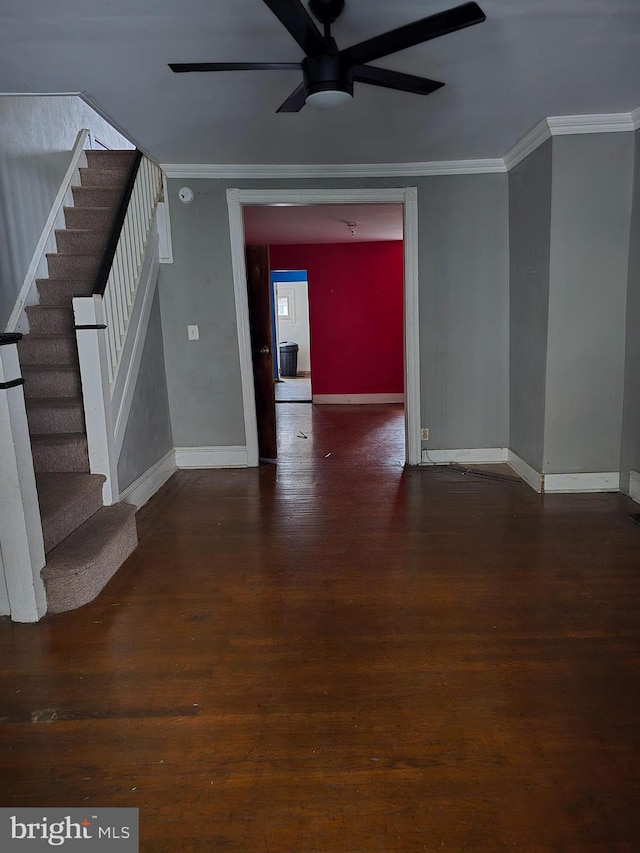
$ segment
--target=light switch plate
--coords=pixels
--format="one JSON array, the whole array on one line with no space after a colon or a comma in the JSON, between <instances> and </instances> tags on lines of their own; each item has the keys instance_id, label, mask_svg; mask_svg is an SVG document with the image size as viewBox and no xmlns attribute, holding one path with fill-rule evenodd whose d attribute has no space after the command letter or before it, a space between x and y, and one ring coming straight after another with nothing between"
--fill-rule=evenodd
<instances>
[{"instance_id":1,"label":"light switch plate","mask_svg":"<svg viewBox=\"0 0 640 853\"><path fill-rule=\"evenodd\" d=\"M188 340L199 340L199 329L198 325L187 325L188 336Z\"/></svg>"}]
</instances>

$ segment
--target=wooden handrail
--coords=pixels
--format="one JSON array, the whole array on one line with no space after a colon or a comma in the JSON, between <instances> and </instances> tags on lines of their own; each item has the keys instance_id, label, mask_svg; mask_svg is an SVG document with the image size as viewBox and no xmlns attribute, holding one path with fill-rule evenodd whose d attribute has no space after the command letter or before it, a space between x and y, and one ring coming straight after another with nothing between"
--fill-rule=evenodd
<instances>
[{"instance_id":1,"label":"wooden handrail","mask_svg":"<svg viewBox=\"0 0 640 853\"><path fill-rule=\"evenodd\" d=\"M123 189L118 209L109 234L99 269L97 273L93 291L94 295L104 296L120 235L137 175L143 155L141 151L136 149L127 175L127 179Z\"/></svg>"},{"instance_id":2,"label":"wooden handrail","mask_svg":"<svg viewBox=\"0 0 640 853\"><path fill-rule=\"evenodd\" d=\"M22 339L23 335L21 333L14 332L10 333L0 333L0 346L12 344L16 344Z\"/></svg>"}]
</instances>

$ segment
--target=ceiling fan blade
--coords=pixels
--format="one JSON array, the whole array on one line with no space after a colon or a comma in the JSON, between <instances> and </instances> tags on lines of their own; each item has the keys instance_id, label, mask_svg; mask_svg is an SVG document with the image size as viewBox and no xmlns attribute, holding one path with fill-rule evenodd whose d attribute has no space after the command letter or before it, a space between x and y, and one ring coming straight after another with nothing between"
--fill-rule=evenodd
<instances>
[{"instance_id":1,"label":"ceiling fan blade","mask_svg":"<svg viewBox=\"0 0 640 853\"><path fill-rule=\"evenodd\" d=\"M299 112L305 104L306 94L305 84L301 83L291 94L278 109L276 113L287 112L292 113Z\"/></svg>"},{"instance_id":2,"label":"ceiling fan blade","mask_svg":"<svg viewBox=\"0 0 640 853\"><path fill-rule=\"evenodd\" d=\"M228 71L247 70L300 70L300 63L245 63L231 62L219 63L168 63L171 70L177 73L198 72Z\"/></svg>"},{"instance_id":3,"label":"ceiling fan blade","mask_svg":"<svg viewBox=\"0 0 640 853\"><path fill-rule=\"evenodd\" d=\"M299 0L262 0L280 21L302 49L307 56L318 56L324 54L336 52L329 41L325 39L302 4Z\"/></svg>"},{"instance_id":4,"label":"ceiling fan blade","mask_svg":"<svg viewBox=\"0 0 640 853\"><path fill-rule=\"evenodd\" d=\"M432 39L484 21L487 18L476 2L468 2L461 5L416 21L360 43L344 50L341 54L348 55L355 64L362 64L397 52Z\"/></svg>"},{"instance_id":5,"label":"ceiling fan blade","mask_svg":"<svg viewBox=\"0 0 640 853\"><path fill-rule=\"evenodd\" d=\"M444 86L443 82L367 65L358 65L354 70L354 81L402 91L425 95L429 94Z\"/></svg>"}]
</instances>

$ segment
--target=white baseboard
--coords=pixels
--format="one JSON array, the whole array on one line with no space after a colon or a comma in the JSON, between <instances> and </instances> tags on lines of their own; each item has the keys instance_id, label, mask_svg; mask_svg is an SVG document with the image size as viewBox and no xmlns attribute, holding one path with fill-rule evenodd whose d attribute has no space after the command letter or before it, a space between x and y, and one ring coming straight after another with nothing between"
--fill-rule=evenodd
<instances>
[{"instance_id":1,"label":"white baseboard","mask_svg":"<svg viewBox=\"0 0 640 853\"><path fill-rule=\"evenodd\" d=\"M535 469L509 449L507 462L510 466L529 486L539 493L542 491L543 481L542 475Z\"/></svg>"},{"instance_id":2,"label":"white baseboard","mask_svg":"<svg viewBox=\"0 0 640 853\"><path fill-rule=\"evenodd\" d=\"M440 450L431 450L427 448L422 448L422 464L433 465L444 465L453 463L466 464L494 464L507 462L508 453L507 448L484 448L462 449Z\"/></svg>"},{"instance_id":3,"label":"white baseboard","mask_svg":"<svg viewBox=\"0 0 640 853\"><path fill-rule=\"evenodd\" d=\"M629 496L634 500L640 503L640 472L632 471L630 472L629 489Z\"/></svg>"},{"instance_id":4,"label":"white baseboard","mask_svg":"<svg viewBox=\"0 0 640 853\"><path fill-rule=\"evenodd\" d=\"M364 405L379 404L404 403L405 398L405 394L382 393L378 394L313 394L312 398L313 404L359 404Z\"/></svg>"},{"instance_id":5,"label":"white baseboard","mask_svg":"<svg viewBox=\"0 0 640 853\"><path fill-rule=\"evenodd\" d=\"M159 460L125 489L121 495L121 500L132 504L139 508L145 504L176 471L175 453L172 448Z\"/></svg>"},{"instance_id":6,"label":"white baseboard","mask_svg":"<svg viewBox=\"0 0 640 853\"><path fill-rule=\"evenodd\" d=\"M206 446L202 447L175 447L175 462L178 469L191 468L235 468L248 467L248 455L246 446Z\"/></svg>"},{"instance_id":7,"label":"white baseboard","mask_svg":"<svg viewBox=\"0 0 640 853\"><path fill-rule=\"evenodd\" d=\"M544 493L567 492L618 492L620 485L620 472L595 472L591 473L548 474L544 475Z\"/></svg>"}]
</instances>

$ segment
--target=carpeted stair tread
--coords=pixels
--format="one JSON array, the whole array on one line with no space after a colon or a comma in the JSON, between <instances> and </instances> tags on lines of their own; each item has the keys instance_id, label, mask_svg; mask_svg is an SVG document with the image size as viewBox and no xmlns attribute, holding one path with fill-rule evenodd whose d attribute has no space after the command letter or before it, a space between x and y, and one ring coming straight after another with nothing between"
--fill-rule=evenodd
<instances>
[{"instance_id":1,"label":"carpeted stair tread","mask_svg":"<svg viewBox=\"0 0 640 853\"><path fill-rule=\"evenodd\" d=\"M103 207L114 208L118 205L121 196L122 188L76 186L71 188L75 207Z\"/></svg>"},{"instance_id":2,"label":"carpeted stair tread","mask_svg":"<svg viewBox=\"0 0 640 853\"><path fill-rule=\"evenodd\" d=\"M58 399L78 396L81 392L81 381L78 367L70 365L60 365L38 364L33 365L21 364L22 371L25 382L24 387L25 398L29 399L46 396Z\"/></svg>"},{"instance_id":3,"label":"carpeted stair tread","mask_svg":"<svg viewBox=\"0 0 640 853\"><path fill-rule=\"evenodd\" d=\"M47 364L72 365L77 363L77 345L75 335L67 333L31 333L24 336L18 345L18 349L22 365Z\"/></svg>"},{"instance_id":4,"label":"carpeted stair tread","mask_svg":"<svg viewBox=\"0 0 640 853\"><path fill-rule=\"evenodd\" d=\"M36 280L40 302L38 307L47 306L53 306L57 307L64 306L72 308L72 299L76 296L88 296L92 295L95 282L95 274L81 278L74 278L52 277Z\"/></svg>"},{"instance_id":5,"label":"carpeted stair tread","mask_svg":"<svg viewBox=\"0 0 640 853\"><path fill-rule=\"evenodd\" d=\"M106 164L88 168L83 168L79 169L81 185L87 187L104 187L113 188L122 187L126 180L128 170L128 166L120 166L116 164Z\"/></svg>"},{"instance_id":6,"label":"carpeted stair tread","mask_svg":"<svg viewBox=\"0 0 640 853\"><path fill-rule=\"evenodd\" d=\"M89 150L85 151L89 168L100 168L118 166L123 166L128 168L135 153L134 149L120 149L116 150Z\"/></svg>"},{"instance_id":7,"label":"carpeted stair tread","mask_svg":"<svg viewBox=\"0 0 640 853\"><path fill-rule=\"evenodd\" d=\"M65 305L34 305L26 308L26 311L29 323L30 334L45 334L52 333L67 334L71 335L74 334L74 317L72 308Z\"/></svg>"},{"instance_id":8,"label":"carpeted stair tread","mask_svg":"<svg viewBox=\"0 0 640 853\"><path fill-rule=\"evenodd\" d=\"M102 485L106 479L103 475L84 473L61 473L44 473L36 475L36 480L46 554L50 551L101 508L102 504Z\"/></svg>"},{"instance_id":9,"label":"carpeted stair tread","mask_svg":"<svg viewBox=\"0 0 640 853\"><path fill-rule=\"evenodd\" d=\"M55 233L57 250L58 254L96 254L101 255L107 240L109 231L105 229L81 228L67 228L65 229L56 229Z\"/></svg>"},{"instance_id":10,"label":"carpeted stair tread","mask_svg":"<svg viewBox=\"0 0 640 853\"><path fill-rule=\"evenodd\" d=\"M89 472L88 452L86 434L82 432L74 432L70 433L31 433L31 442L35 473L68 472Z\"/></svg>"},{"instance_id":11,"label":"carpeted stair tread","mask_svg":"<svg viewBox=\"0 0 640 853\"><path fill-rule=\"evenodd\" d=\"M34 397L25 399L28 422L31 434L73 433L85 430L83 399L79 397Z\"/></svg>"},{"instance_id":12,"label":"carpeted stair tread","mask_svg":"<svg viewBox=\"0 0 640 853\"><path fill-rule=\"evenodd\" d=\"M123 503L101 508L49 553L46 564L41 573L45 585L49 613L57 613L67 611L84 605L96 597L122 564L137 546L137 536L135 522L135 506Z\"/></svg>"},{"instance_id":13,"label":"carpeted stair tread","mask_svg":"<svg viewBox=\"0 0 640 853\"><path fill-rule=\"evenodd\" d=\"M97 273L101 259L100 253L81 253L69 254L47 253L46 257L49 276L51 278L82 279L94 279Z\"/></svg>"},{"instance_id":14,"label":"carpeted stair tread","mask_svg":"<svg viewBox=\"0 0 640 853\"><path fill-rule=\"evenodd\" d=\"M53 405L63 408L68 408L83 407L83 400L79 397L66 397L62 398L48 397L34 397L29 399L28 407L33 409L38 408L47 408Z\"/></svg>"},{"instance_id":15,"label":"carpeted stair tread","mask_svg":"<svg viewBox=\"0 0 640 853\"><path fill-rule=\"evenodd\" d=\"M65 223L68 228L73 230L80 229L103 230L109 230L113 220L115 210L111 207L64 207Z\"/></svg>"}]
</instances>

